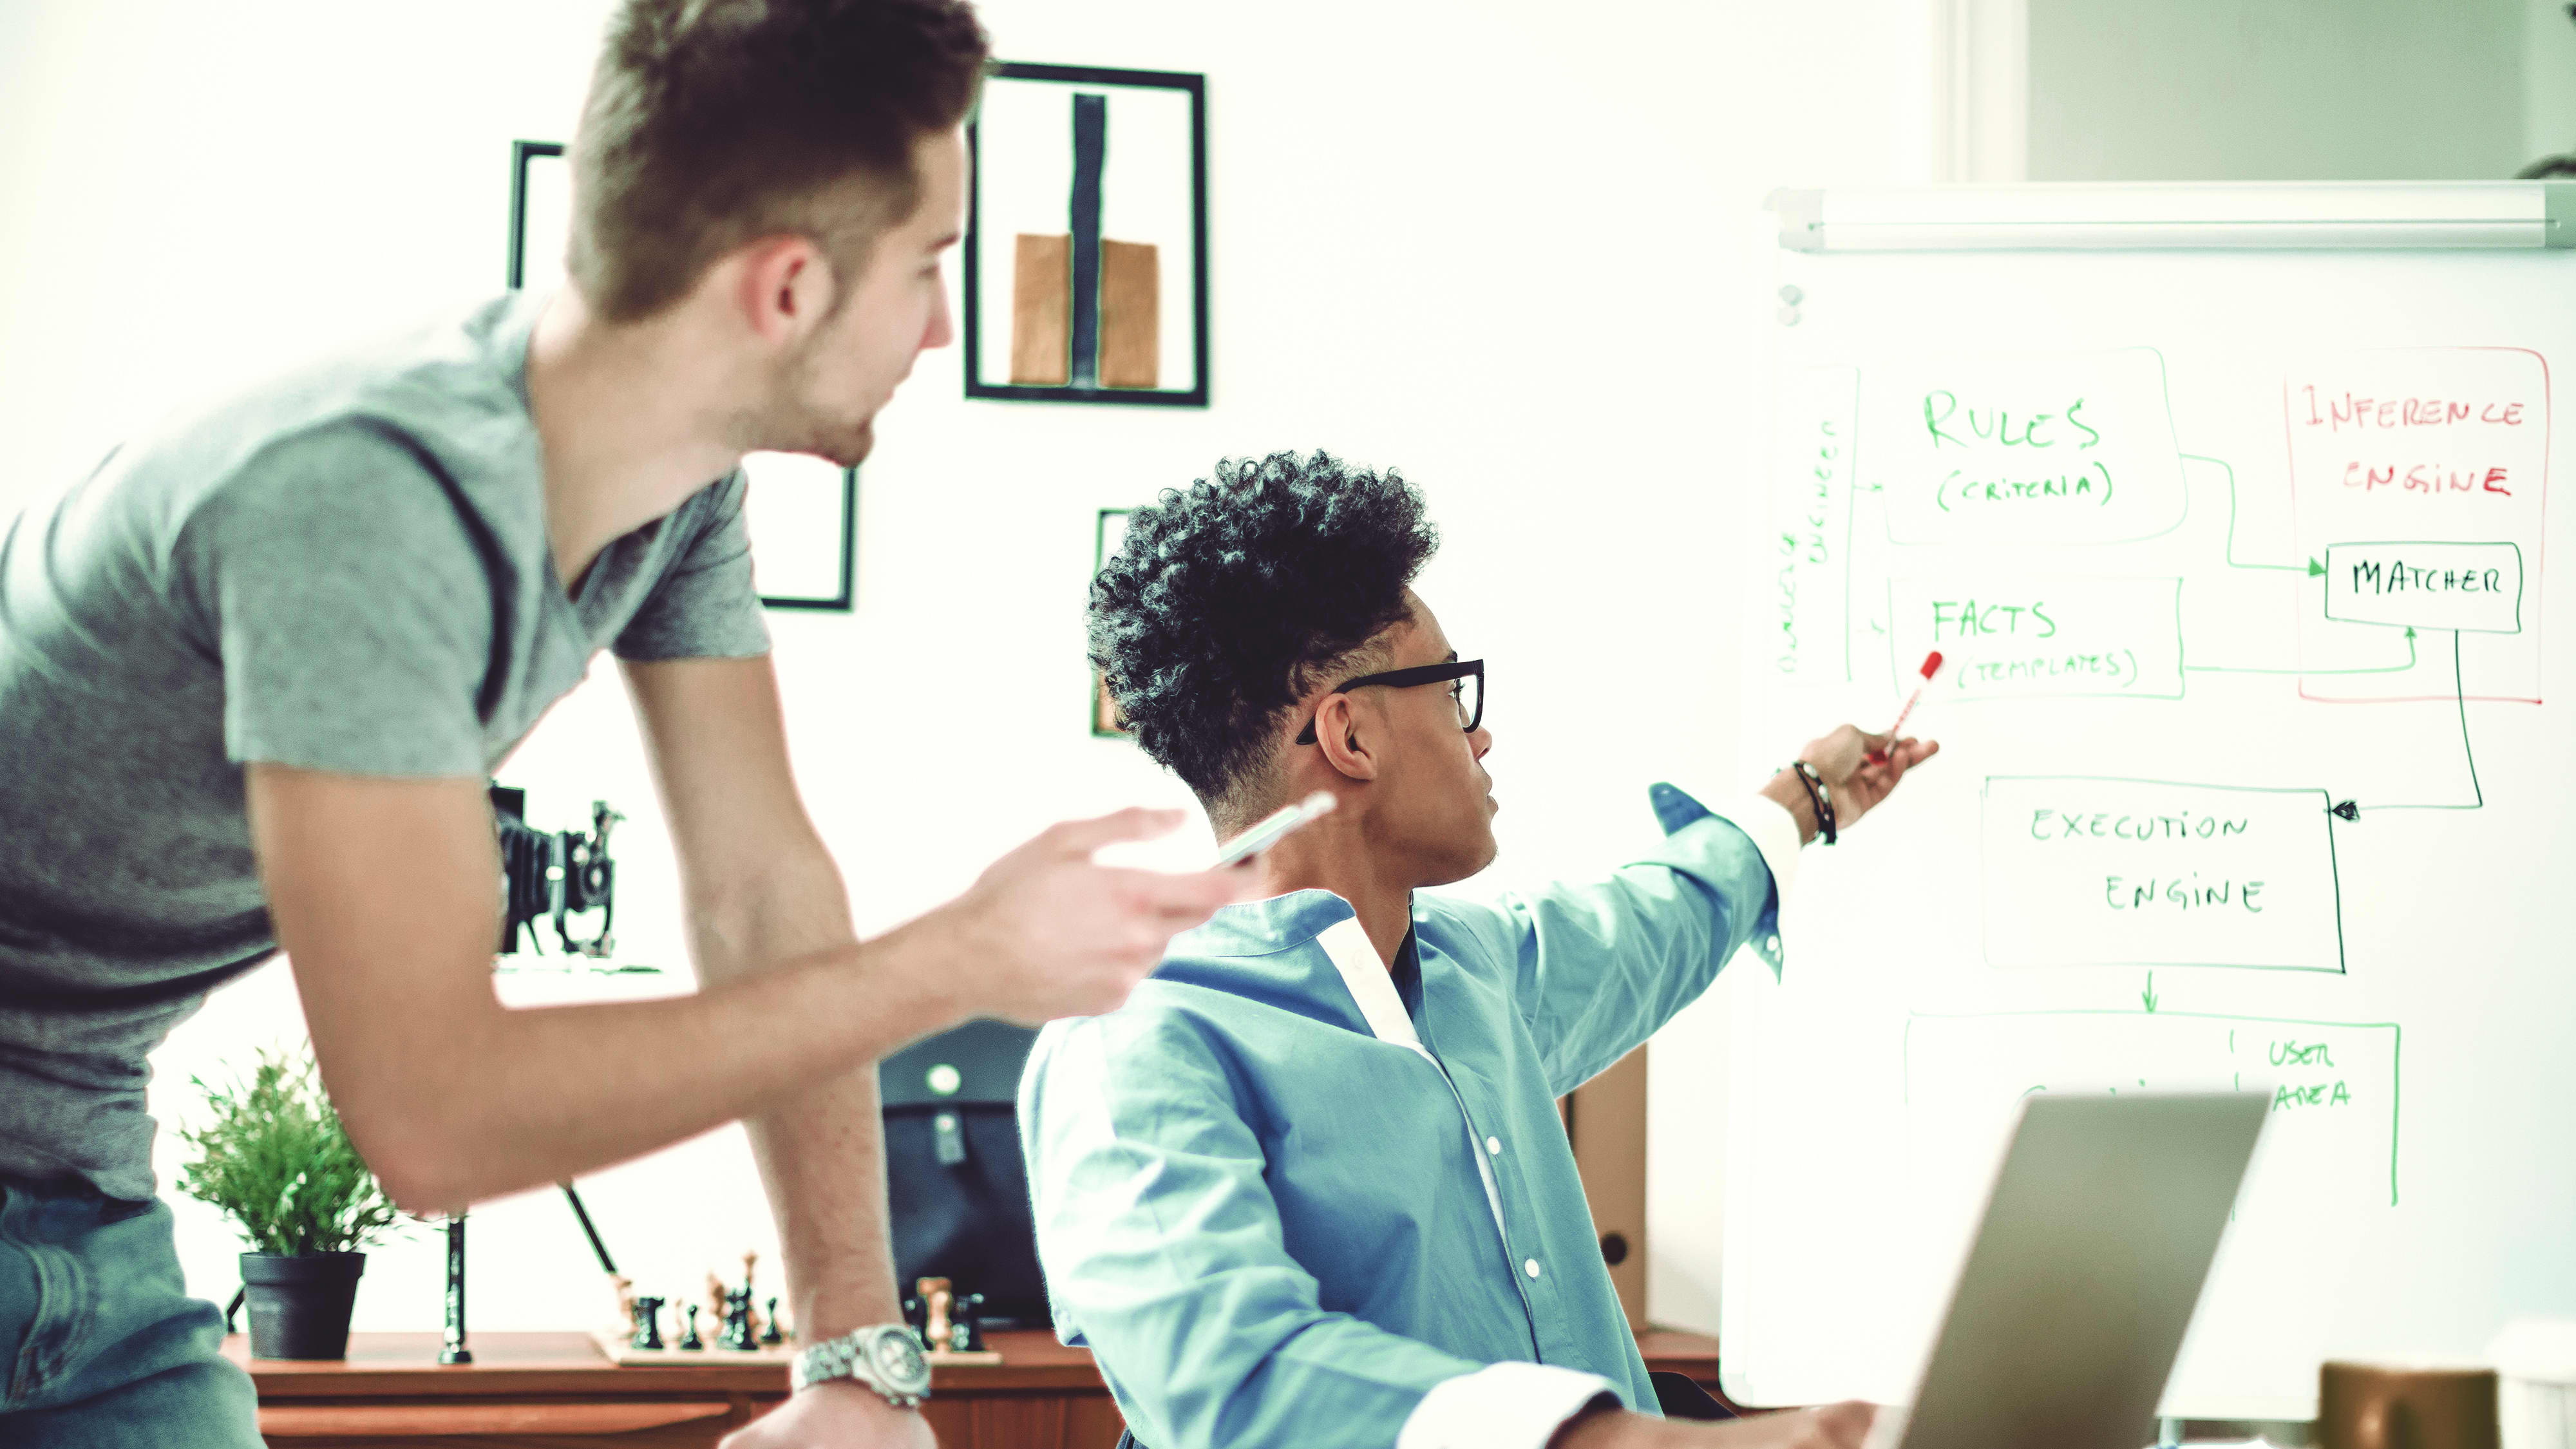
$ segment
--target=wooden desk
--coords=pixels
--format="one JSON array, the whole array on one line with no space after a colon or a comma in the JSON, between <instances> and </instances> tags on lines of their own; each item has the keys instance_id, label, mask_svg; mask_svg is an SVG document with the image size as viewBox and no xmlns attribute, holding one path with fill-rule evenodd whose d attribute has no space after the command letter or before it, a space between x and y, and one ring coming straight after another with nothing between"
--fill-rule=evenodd
<instances>
[{"instance_id":1,"label":"wooden desk","mask_svg":"<svg viewBox=\"0 0 2576 1449\"><path fill-rule=\"evenodd\" d=\"M438 1334L353 1334L349 1360L324 1362L252 1361L240 1336L227 1340L227 1353L250 1370L259 1391L261 1431L275 1449L331 1449L434 1444L439 1449L704 1449L785 1397L784 1371L774 1366L710 1364L617 1367L579 1333L486 1333L473 1336L474 1365L437 1366ZM1113 1449L1124 1425L1086 1350L1061 1346L1045 1331L991 1334L1003 1364L936 1367L926 1414L944 1449ZM1715 1387L1717 1344L1706 1336L1652 1329L1639 1339L1651 1368L1681 1372Z\"/></svg>"}]
</instances>

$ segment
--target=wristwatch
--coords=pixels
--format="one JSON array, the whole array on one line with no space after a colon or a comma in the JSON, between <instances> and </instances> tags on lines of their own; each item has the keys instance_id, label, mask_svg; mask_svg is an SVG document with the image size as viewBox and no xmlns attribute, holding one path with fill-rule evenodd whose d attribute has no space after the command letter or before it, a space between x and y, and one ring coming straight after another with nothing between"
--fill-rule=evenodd
<instances>
[{"instance_id":1,"label":"wristwatch","mask_svg":"<svg viewBox=\"0 0 2576 1449\"><path fill-rule=\"evenodd\" d=\"M792 1362L790 1378L793 1391L835 1379L851 1379L873 1390L898 1408L914 1408L929 1396L930 1369L912 1329L903 1324L866 1326L801 1350Z\"/></svg>"}]
</instances>

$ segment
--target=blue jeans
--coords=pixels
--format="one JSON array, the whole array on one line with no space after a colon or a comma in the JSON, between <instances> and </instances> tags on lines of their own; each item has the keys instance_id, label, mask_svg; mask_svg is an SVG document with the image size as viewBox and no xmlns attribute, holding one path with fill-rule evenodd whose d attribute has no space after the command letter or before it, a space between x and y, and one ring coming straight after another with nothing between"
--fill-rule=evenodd
<instances>
[{"instance_id":1,"label":"blue jeans","mask_svg":"<svg viewBox=\"0 0 2576 1449\"><path fill-rule=\"evenodd\" d=\"M128 1445L168 1449L261 1449L255 1391L244 1371L222 1357L223 1319L214 1305L186 1297L166 1204L111 1200L83 1188L40 1188L0 1181L0 1392L0 1441L14 1449L100 1449Z\"/></svg>"}]
</instances>

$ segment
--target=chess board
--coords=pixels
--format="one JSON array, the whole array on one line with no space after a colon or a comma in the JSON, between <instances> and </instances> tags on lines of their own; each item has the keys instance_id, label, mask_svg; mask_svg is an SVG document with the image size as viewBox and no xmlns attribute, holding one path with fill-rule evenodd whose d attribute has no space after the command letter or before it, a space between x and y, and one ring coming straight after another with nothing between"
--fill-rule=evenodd
<instances>
[{"instance_id":1,"label":"chess board","mask_svg":"<svg viewBox=\"0 0 2576 1449\"><path fill-rule=\"evenodd\" d=\"M662 1365L720 1363L732 1365L775 1363L783 1367L791 1362L799 1348L793 1341L746 1352L713 1346L691 1351L673 1348L641 1349L634 1347L625 1335L601 1330L591 1336L607 1359L619 1365ZM984 1351L961 1353L945 1349L924 1354L926 1359L934 1368L945 1365L998 1365L1004 1361L1001 1353Z\"/></svg>"}]
</instances>

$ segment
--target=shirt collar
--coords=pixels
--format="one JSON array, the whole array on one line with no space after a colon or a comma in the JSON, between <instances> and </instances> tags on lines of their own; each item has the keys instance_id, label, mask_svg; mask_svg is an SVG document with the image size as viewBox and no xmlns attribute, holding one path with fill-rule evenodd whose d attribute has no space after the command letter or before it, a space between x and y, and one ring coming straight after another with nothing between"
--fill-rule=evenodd
<instances>
[{"instance_id":1,"label":"shirt collar","mask_svg":"<svg viewBox=\"0 0 2576 1449\"><path fill-rule=\"evenodd\" d=\"M1332 891L1314 888L1221 908L1207 923L1175 939L1173 952L1209 956L1259 955L1289 949L1314 939L1339 922L1356 919L1355 908Z\"/></svg>"},{"instance_id":2,"label":"shirt collar","mask_svg":"<svg viewBox=\"0 0 2576 1449\"><path fill-rule=\"evenodd\" d=\"M1348 901L1319 887L1226 907L1203 925L1176 938L1154 977L1167 982L1205 987L1308 1015L1333 1020L1353 1031L1406 1046L1418 1045L1413 1021L1422 1000L1420 956L1415 932L1409 930L1392 971L1378 958Z\"/></svg>"}]
</instances>

